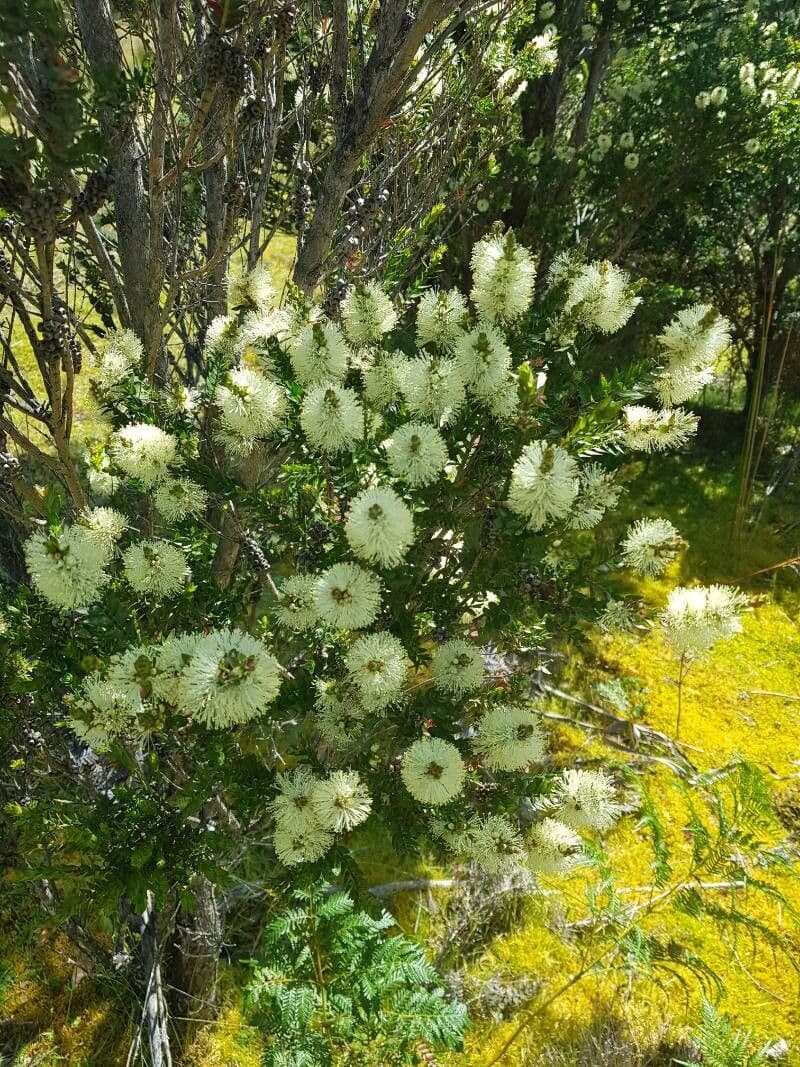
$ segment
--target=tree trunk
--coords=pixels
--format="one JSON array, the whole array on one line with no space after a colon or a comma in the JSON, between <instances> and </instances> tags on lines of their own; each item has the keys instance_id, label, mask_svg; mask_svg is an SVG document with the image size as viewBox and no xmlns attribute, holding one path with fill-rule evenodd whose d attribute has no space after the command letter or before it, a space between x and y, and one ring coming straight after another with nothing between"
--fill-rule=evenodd
<instances>
[{"instance_id":1,"label":"tree trunk","mask_svg":"<svg viewBox=\"0 0 800 1067\"><path fill-rule=\"evenodd\" d=\"M183 1045L187 1046L192 1042L200 1026L215 1017L217 1006L217 985L220 954L223 941L223 925L213 884L203 875L197 875L191 885L195 909L194 914L185 916L178 922L179 974L178 982L182 998L180 1029Z\"/></svg>"}]
</instances>

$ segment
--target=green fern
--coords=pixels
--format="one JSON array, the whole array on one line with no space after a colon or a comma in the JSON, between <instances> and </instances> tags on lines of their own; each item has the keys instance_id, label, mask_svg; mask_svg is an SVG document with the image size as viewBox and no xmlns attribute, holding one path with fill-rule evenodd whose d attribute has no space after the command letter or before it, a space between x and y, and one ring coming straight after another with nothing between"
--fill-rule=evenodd
<instances>
[{"instance_id":1,"label":"green fern","mask_svg":"<svg viewBox=\"0 0 800 1067\"><path fill-rule=\"evenodd\" d=\"M701 1020L693 1035L695 1041L703 1057L702 1062L705 1067L763 1067L767 1063L766 1054L766 1047L759 1050L752 1049L752 1037L750 1032L735 1030L727 1016L721 1014L709 1001L703 1001L701 1009Z\"/></svg>"},{"instance_id":2,"label":"green fern","mask_svg":"<svg viewBox=\"0 0 800 1067\"><path fill-rule=\"evenodd\" d=\"M423 1042L432 1048L458 1048L467 1024L465 1005L446 999L437 975L420 946L402 935L388 935L395 921L385 912L376 919L356 907L350 895L321 882L293 893L295 905L275 918L264 934L262 960L253 961L253 977L245 991L246 1009L267 1040L262 1067L322 1067L350 1063L413 1063L415 1043Z\"/></svg>"}]
</instances>

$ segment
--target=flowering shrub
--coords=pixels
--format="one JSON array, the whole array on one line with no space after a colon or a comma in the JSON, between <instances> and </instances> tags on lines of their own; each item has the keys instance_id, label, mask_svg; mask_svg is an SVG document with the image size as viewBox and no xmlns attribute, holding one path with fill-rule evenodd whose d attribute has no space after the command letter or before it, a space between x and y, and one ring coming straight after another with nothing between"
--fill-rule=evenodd
<instances>
[{"instance_id":1,"label":"flowering shrub","mask_svg":"<svg viewBox=\"0 0 800 1067\"><path fill-rule=\"evenodd\" d=\"M34 665L41 703L56 709L64 696L64 727L113 764L137 770L124 787L187 815L215 797L239 826L267 827L278 863L291 867L340 858L353 830L368 822L382 823L405 848L419 841L495 873L524 863L546 873L567 871L582 860L583 834L608 829L619 811L613 781L601 771L548 769L547 734L530 698L528 653L549 625L599 610L575 596L576 580L536 598L520 589L522 572L556 573L597 559L596 528L621 495L615 468L626 450L659 451L684 444L698 421L689 412L628 403L653 392L665 403L687 400L701 385L728 336L726 324L706 306L681 311L659 338L664 359L611 380L591 380L591 337L619 331L640 303L628 274L611 265L559 256L550 271L550 291L541 309L533 310L534 258L510 233L486 236L473 250L471 304L457 291L426 291L416 306L399 308L374 281L349 288L339 324L297 295L278 308L263 268L229 283L230 313L214 321L205 340L206 374L184 405L175 405L175 388L153 389L140 374L141 347L128 330L112 333L98 362L97 388L113 427L99 467L95 457L84 474L97 504L71 521L59 515L26 542L26 559L34 592L15 609L43 619L51 608L75 637L62 685ZM659 574L681 545L679 531L658 517L631 526L616 563ZM193 829L190 855L159 855L158 846L136 860L144 884L157 875L184 881L226 850ZM673 647L708 645L710 601L696 619L698 591L676 591L664 615L665 632ZM243 545L249 562L220 577L219 558ZM721 591L716 591L713 626L731 629ZM603 614L624 623L624 604ZM101 487L91 476L98 468L109 472ZM87 643L105 625L103 642Z\"/></svg>"}]
</instances>

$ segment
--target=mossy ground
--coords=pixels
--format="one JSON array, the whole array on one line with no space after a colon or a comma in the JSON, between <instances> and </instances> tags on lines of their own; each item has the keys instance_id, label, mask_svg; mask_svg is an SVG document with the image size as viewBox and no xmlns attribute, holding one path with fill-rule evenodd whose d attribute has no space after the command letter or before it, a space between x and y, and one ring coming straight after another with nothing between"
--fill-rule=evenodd
<instances>
[{"instance_id":1,"label":"mossy ground","mask_svg":"<svg viewBox=\"0 0 800 1067\"><path fill-rule=\"evenodd\" d=\"M620 516L621 525L640 514L663 515L674 522L690 545L660 579L635 582L620 577L620 591L636 592L652 610L660 607L672 585L694 581L736 581L753 597L754 609L745 616L743 633L721 644L691 670L684 691L681 737L699 769L719 768L737 754L760 765L779 792L800 776L800 645L798 582L788 567L753 574L797 554L797 513L786 501L767 515L755 534L734 547L729 536L735 496L734 459L712 448L699 461L678 457L641 464L630 500L643 503L637 515ZM696 1018L701 989L661 975L660 983L619 970L610 974L587 966L599 950L592 938L565 940L554 929L565 920L586 914L586 875L571 878L556 895L536 898L514 931L493 941L470 967L473 974L487 976L499 970L541 978L544 992L525 1010L498 1026L477 1018L464 1051L442 1060L452 1067L488 1067L523 1021L525 1027L499 1062L502 1066L549 1064L579 1067L605 1061L581 1058L571 1051L582 1034L613 1017L627 1026L631 1048L643 1050L641 1058L619 1063L653 1063L644 1057L657 1043L677 1039ZM63 1064L92 1067L124 1063L129 1037L121 990L73 982L65 947L58 939L32 938L22 946L8 932L0 937L0 1016L14 1019L12 1036L19 1050L8 1062L16 1067ZM644 921L645 928L687 944L719 974L725 994L720 1006L738 1024L762 1038L785 1038L793 1048L786 1063L800 1065L800 984L788 961L745 937L734 943L707 920L694 920L665 906ZM610 706L604 683L612 682L630 698L627 713L664 732L674 733L676 703L675 668L655 628L629 635L596 637L582 657L573 659L564 687ZM220 1021L203 1032L185 1059L191 1067L255 1067L259 1058L259 1040L243 1021L235 974L225 975ZM625 817L607 841L617 886L638 891L652 883L651 854L634 815ZM685 799L671 771L658 766L644 776L665 821L677 879L689 861ZM358 857L370 883L442 872L399 864L386 845L370 841ZM554 730L555 751L566 760L608 758L609 750L599 737L570 726ZM438 922L411 893L391 902L398 921L407 932L425 936ZM800 940L786 906L749 900L753 915L790 940L800 961ZM787 877L776 883L791 905L800 910L800 886ZM541 1011L539 1006L586 967L589 972ZM553 702L553 711L569 710Z\"/></svg>"}]
</instances>

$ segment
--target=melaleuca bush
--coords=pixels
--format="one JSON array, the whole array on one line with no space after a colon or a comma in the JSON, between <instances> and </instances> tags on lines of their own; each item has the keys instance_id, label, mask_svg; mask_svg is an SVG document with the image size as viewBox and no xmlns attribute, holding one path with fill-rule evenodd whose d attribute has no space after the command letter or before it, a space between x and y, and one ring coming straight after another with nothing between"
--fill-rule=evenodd
<instances>
[{"instance_id":1,"label":"melaleuca bush","mask_svg":"<svg viewBox=\"0 0 800 1067\"><path fill-rule=\"evenodd\" d=\"M532 256L508 234L488 236L474 252L471 303L458 290L431 291L405 308L375 281L353 284L337 322L297 293L284 308L267 307L260 285L230 287L231 314L213 320L204 340L209 381L191 382L198 402L188 411L163 404L114 430L106 462L93 453L93 468L115 478L117 510L86 512L80 534L36 534L27 551L34 590L58 606L89 608L109 581L138 624L92 683L93 706L76 683L75 733L87 743L135 745L159 732L158 747L207 745L225 778L229 760L255 760L259 778L247 820L266 829L265 844L282 864L326 863L370 824L418 829L453 859L467 859L495 874L523 864L543 873L565 873L583 858L584 837L609 828L617 813L615 783L598 772L553 770L543 718L530 704L525 662L542 637L513 604L538 597L520 579L520 562L548 593L540 598L542 628L571 613L573 577L590 546L614 544L604 524L620 499L628 451L658 452L687 443L698 422L691 412L627 402L657 388L668 349L697 366L719 345L719 328L706 314L664 331L661 360L636 388L576 411L576 396L559 390L582 352L566 352L559 329L522 325L534 321ZM553 268L563 305L552 321L603 335L624 326L639 302L628 277L610 264L582 264L572 259ZM676 546L672 531L646 520L628 531L618 561L654 574ZM702 642L683 595L675 597L661 624L673 647L698 648ZM600 626L638 625L638 611L601 588L613 549L590 584L606 600ZM702 612L703 641L737 625L716 592ZM221 592L207 578L231 544L240 553ZM180 546L169 539L172 523L180 523ZM76 536L75 567L63 562Z\"/></svg>"}]
</instances>

